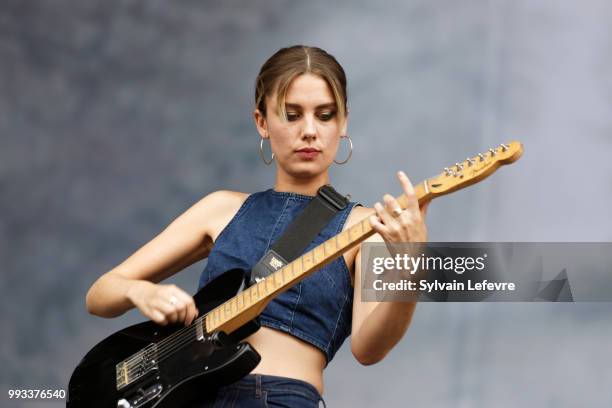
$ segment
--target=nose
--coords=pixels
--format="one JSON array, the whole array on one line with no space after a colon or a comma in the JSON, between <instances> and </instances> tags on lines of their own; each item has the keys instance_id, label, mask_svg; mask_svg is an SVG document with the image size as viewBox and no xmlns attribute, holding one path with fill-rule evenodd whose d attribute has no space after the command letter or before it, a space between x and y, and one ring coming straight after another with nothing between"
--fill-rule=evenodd
<instances>
[{"instance_id":1,"label":"nose","mask_svg":"<svg viewBox=\"0 0 612 408\"><path fill-rule=\"evenodd\" d=\"M304 119L304 125L302 137L308 139L312 139L316 138L317 133L315 120L313 116L311 115L305 115Z\"/></svg>"}]
</instances>

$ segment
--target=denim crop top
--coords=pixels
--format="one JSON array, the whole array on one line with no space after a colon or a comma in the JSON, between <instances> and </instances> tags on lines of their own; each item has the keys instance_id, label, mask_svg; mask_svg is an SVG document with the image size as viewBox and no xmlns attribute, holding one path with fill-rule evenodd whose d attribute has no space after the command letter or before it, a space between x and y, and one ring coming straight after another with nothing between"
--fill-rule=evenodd
<instances>
[{"instance_id":1,"label":"denim crop top","mask_svg":"<svg viewBox=\"0 0 612 408\"><path fill-rule=\"evenodd\" d=\"M328 364L346 338L350 335L351 327L353 296L350 273L342 255L279 295L270 302L260 315L261 325L273 328L290 334L315 346L324 352ZM303 210L313 197L289 192L278 192L272 189L249 195L236 214L217 238L209 255L207 264L200 277L199 289L211 280L226 271L236 268L244 269L249 274L251 269L299 213ZM337 213L310 244L304 253L342 231L343 226L351 210L358 203L350 202L345 209Z\"/></svg>"}]
</instances>

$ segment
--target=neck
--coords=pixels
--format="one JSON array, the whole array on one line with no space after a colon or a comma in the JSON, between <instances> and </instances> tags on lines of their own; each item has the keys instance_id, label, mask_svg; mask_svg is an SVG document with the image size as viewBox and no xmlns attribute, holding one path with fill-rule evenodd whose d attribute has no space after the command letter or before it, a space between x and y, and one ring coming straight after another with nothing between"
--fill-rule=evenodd
<instances>
[{"instance_id":1,"label":"neck","mask_svg":"<svg viewBox=\"0 0 612 408\"><path fill-rule=\"evenodd\" d=\"M275 180L274 190L281 192L291 192L306 195L315 196L319 188L330 183L329 175L327 171L317 176L305 178L296 178L277 171L276 182Z\"/></svg>"}]
</instances>

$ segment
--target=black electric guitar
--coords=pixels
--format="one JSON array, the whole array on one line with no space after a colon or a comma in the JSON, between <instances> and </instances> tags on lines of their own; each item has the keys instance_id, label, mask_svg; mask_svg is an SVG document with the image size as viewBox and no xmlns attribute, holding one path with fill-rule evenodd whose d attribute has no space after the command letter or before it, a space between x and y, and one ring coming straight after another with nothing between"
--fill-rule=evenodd
<instances>
[{"instance_id":1,"label":"black electric guitar","mask_svg":"<svg viewBox=\"0 0 612 408\"><path fill-rule=\"evenodd\" d=\"M204 394L213 395L218 387L238 381L258 365L261 357L250 344L243 340L259 329L258 316L272 299L375 233L366 218L326 241L250 287L245 286L245 271L236 269L225 272L202 288L194 297L200 315L188 326L161 326L149 321L128 327L106 338L87 353L73 372L68 387L67 408L147 408L176 407ZM516 161L522 154L522 143L513 141L444 169L444 173L414 186L420 204L478 182L491 174L502 165ZM397 199L402 208L406 208L407 198L403 195Z\"/></svg>"}]
</instances>

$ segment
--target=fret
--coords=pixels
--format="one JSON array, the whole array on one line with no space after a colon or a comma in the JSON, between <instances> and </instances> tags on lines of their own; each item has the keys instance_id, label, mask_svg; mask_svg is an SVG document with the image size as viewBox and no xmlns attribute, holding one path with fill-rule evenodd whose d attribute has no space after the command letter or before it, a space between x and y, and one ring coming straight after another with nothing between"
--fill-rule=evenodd
<instances>
[{"instance_id":1,"label":"fret","mask_svg":"<svg viewBox=\"0 0 612 408\"><path fill-rule=\"evenodd\" d=\"M275 291L276 287L275 283L273 279L273 275L277 273L272 273L274 274L270 275L263 280L266 293L266 295L268 295L273 292Z\"/></svg>"},{"instance_id":2,"label":"fret","mask_svg":"<svg viewBox=\"0 0 612 408\"><path fill-rule=\"evenodd\" d=\"M308 252L302 256L304 268L304 271L309 270L311 267L313 263L313 255L312 251L310 251Z\"/></svg>"},{"instance_id":3,"label":"fret","mask_svg":"<svg viewBox=\"0 0 612 408\"><path fill-rule=\"evenodd\" d=\"M255 302L259 301L261 298L260 292L258 284L255 284L251 287L253 288L252 293L253 297L254 295Z\"/></svg>"},{"instance_id":4,"label":"fret","mask_svg":"<svg viewBox=\"0 0 612 408\"><path fill-rule=\"evenodd\" d=\"M230 306L230 310L232 313L233 314L237 313L238 309L237 305L237 301L236 297L234 297L230 300L229 304Z\"/></svg>"},{"instance_id":5,"label":"fret","mask_svg":"<svg viewBox=\"0 0 612 408\"><path fill-rule=\"evenodd\" d=\"M282 287L282 286L284 283L284 278L282 268L281 270L276 272L274 275L274 282L277 288L278 287Z\"/></svg>"},{"instance_id":6,"label":"fret","mask_svg":"<svg viewBox=\"0 0 612 408\"><path fill-rule=\"evenodd\" d=\"M343 248L348 245L349 241L349 237L348 234L349 234L348 230L345 230L336 236L339 248Z\"/></svg>"},{"instance_id":7,"label":"fret","mask_svg":"<svg viewBox=\"0 0 612 408\"><path fill-rule=\"evenodd\" d=\"M368 218L366 218L361 221L363 231L366 232L370 232L372 229L372 227L370 223Z\"/></svg>"},{"instance_id":8,"label":"fret","mask_svg":"<svg viewBox=\"0 0 612 408\"><path fill-rule=\"evenodd\" d=\"M336 245L336 241L335 238L333 239L328 239L324 244L325 246L326 256L328 256L331 254L335 253L337 249Z\"/></svg>"},{"instance_id":9,"label":"fret","mask_svg":"<svg viewBox=\"0 0 612 408\"><path fill-rule=\"evenodd\" d=\"M294 276L298 276L302 274L303 272L303 257L301 257L299 258L293 262L293 272Z\"/></svg>"},{"instance_id":10,"label":"fret","mask_svg":"<svg viewBox=\"0 0 612 408\"><path fill-rule=\"evenodd\" d=\"M283 274L283 280L285 281L289 281L292 279L292 275L291 272L293 269L293 265L294 264L290 263L281 270Z\"/></svg>"},{"instance_id":11,"label":"fret","mask_svg":"<svg viewBox=\"0 0 612 408\"><path fill-rule=\"evenodd\" d=\"M207 324L206 331L209 333L213 331L216 326L216 319L214 319L214 315L209 316L213 318L209 319L207 319Z\"/></svg>"},{"instance_id":12,"label":"fret","mask_svg":"<svg viewBox=\"0 0 612 408\"><path fill-rule=\"evenodd\" d=\"M314 255L313 255L315 263L319 263L322 262L325 257L324 250L322 245L318 245L318 246L314 248Z\"/></svg>"},{"instance_id":13,"label":"fret","mask_svg":"<svg viewBox=\"0 0 612 408\"><path fill-rule=\"evenodd\" d=\"M244 301L243 294L241 293L236 296L236 298L237 310L240 311L244 308Z\"/></svg>"},{"instance_id":14,"label":"fret","mask_svg":"<svg viewBox=\"0 0 612 408\"><path fill-rule=\"evenodd\" d=\"M205 315L204 318L204 328L206 332L210 332L210 329L212 325L212 315Z\"/></svg>"},{"instance_id":15,"label":"fret","mask_svg":"<svg viewBox=\"0 0 612 408\"><path fill-rule=\"evenodd\" d=\"M357 223L350 228L351 242L353 242L359 238L361 234L362 230L362 226L361 223Z\"/></svg>"}]
</instances>

